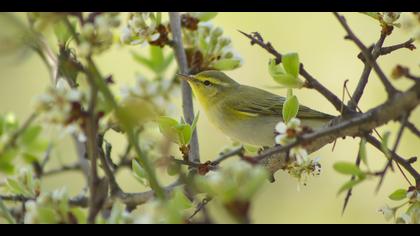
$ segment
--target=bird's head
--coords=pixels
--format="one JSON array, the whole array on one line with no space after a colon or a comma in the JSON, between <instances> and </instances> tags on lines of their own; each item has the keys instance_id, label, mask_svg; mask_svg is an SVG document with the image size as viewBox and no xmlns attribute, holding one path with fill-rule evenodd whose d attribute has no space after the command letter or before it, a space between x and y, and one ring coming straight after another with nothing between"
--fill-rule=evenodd
<instances>
[{"instance_id":1,"label":"bird's head","mask_svg":"<svg viewBox=\"0 0 420 236\"><path fill-rule=\"evenodd\" d=\"M209 70L207 71L201 72L195 75L187 75L179 74L180 77L188 82L192 88L195 95L201 102L206 102L216 97L224 96L224 94L228 93L232 89L237 87L241 85L222 72L214 70Z\"/></svg>"}]
</instances>

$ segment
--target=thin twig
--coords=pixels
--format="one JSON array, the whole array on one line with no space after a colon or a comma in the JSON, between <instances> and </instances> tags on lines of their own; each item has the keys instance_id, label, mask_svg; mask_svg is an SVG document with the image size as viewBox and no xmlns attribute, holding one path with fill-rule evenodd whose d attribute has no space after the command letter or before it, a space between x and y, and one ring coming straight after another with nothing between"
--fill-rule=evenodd
<instances>
[{"instance_id":1,"label":"thin twig","mask_svg":"<svg viewBox=\"0 0 420 236\"><path fill-rule=\"evenodd\" d=\"M368 49L361 41L353 32L350 28L346 21L346 19L342 16L335 12L332 14L334 14L347 33L346 39L349 39L353 41L359 48L361 50L364 57L366 61L374 70L378 76L384 86L386 91L387 91L388 96L392 96L396 93L398 92L392 85L387 77L377 63L376 60L373 59L371 54Z\"/></svg>"},{"instance_id":2,"label":"thin twig","mask_svg":"<svg viewBox=\"0 0 420 236\"><path fill-rule=\"evenodd\" d=\"M395 153L399 144L404 130L406 125L407 120L409 115L406 112L401 119L401 125L399 130L397 134L397 137L395 143L391 152L394 153ZM392 167L392 161L394 160L392 156L390 156L390 158L385 167L383 171L381 172L380 179L377 186L375 190L377 193L382 185L382 184L388 169L391 167ZM412 184L405 174L401 168L399 163L397 161L396 163L399 170L402 174L411 187L412 185Z\"/></svg>"},{"instance_id":3,"label":"thin twig","mask_svg":"<svg viewBox=\"0 0 420 236\"><path fill-rule=\"evenodd\" d=\"M216 160L212 161L212 165L218 165L222 162L231 157L239 155L239 156L243 154L244 150L243 146L240 146L240 147L233 149L225 153L220 154L220 155Z\"/></svg>"},{"instance_id":4,"label":"thin twig","mask_svg":"<svg viewBox=\"0 0 420 236\"><path fill-rule=\"evenodd\" d=\"M173 37L173 47L178 65L180 72L184 74L188 74L189 72L188 64L186 54L183 45L182 41L181 22L181 18L179 13L175 12L169 12L169 15L171 30ZM194 111L192 97L192 92L188 82L183 80L181 81L182 93L182 102L183 114L186 121L190 124L192 124L194 117ZM200 162L199 150L199 146L197 133L197 129L194 129L190 144L189 156L189 160L193 162Z\"/></svg>"},{"instance_id":5,"label":"thin twig","mask_svg":"<svg viewBox=\"0 0 420 236\"><path fill-rule=\"evenodd\" d=\"M341 213L343 216L348 205L350 198L352 195L353 188L351 188L347 191L346 195L342 209L342 213ZM360 148L355 162L355 164L358 168L359 167L361 162L360 152ZM356 177L355 175L352 175L350 181L354 181ZM359 142L362 142L362 138L361 141Z\"/></svg>"},{"instance_id":6,"label":"thin twig","mask_svg":"<svg viewBox=\"0 0 420 236\"><path fill-rule=\"evenodd\" d=\"M111 192L111 196L113 196L117 193L121 191L121 189L116 180L115 175L114 177L114 172L110 166L106 156L110 154L108 152L110 151L108 146L108 151L104 152L102 147L104 140L102 135L98 135L98 142L97 146L99 154L99 159L100 161L105 174L108 179Z\"/></svg>"},{"instance_id":7,"label":"thin twig","mask_svg":"<svg viewBox=\"0 0 420 236\"><path fill-rule=\"evenodd\" d=\"M350 100L348 106L349 104L350 109L355 109L357 106L363 94L365 88L368 82L368 81L372 68L364 59L364 68L356 88L354 92L353 91L352 99ZM373 60L377 59L380 51L387 35L387 34L382 31L381 32L380 37L376 44L375 44L373 48L372 53Z\"/></svg>"},{"instance_id":8,"label":"thin twig","mask_svg":"<svg viewBox=\"0 0 420 236\"><path fill-rule=\"evenodd\" d=\"M420 137L420 130L412 123L408 121L406 123L406 128L408 128L412 133L418 137Z\"/></svg>"},{"instance_id":9,"label":"thin twig","mask_svg":"<svg viewBox=\"0 0 420 236\"><path fill-rule=\"evenodd\" d=\"M198 204L197 204L196 208L192 215L188 218L188 221L190 221L201 211L205 208L205 206L213 199L210 197L206 197Z\"/></svg>"},{"instance_id":10,"label":"thin twig","mask_svg":"<svg viewBox=\"0 0 420 236\"><path fill-rule=\"evenodd\" d=\"M308 84L306 87L313 88L323 95L335 108L339 113L343 108L343 113L352 115L353 111L349 109L346 105L344 105L338 97L320 83L311 75L305 70L303 65L301 62L299 72L301 76L305 78ZM280 63L282 59L282 54L277 51L271 44L270 42L264 42L262 37L259 33L255 32L251 34L248 34L239 30L239 32L251 40L251 45L257 44L262 48L275 57L276 63Z\"/></svg>"},{"instance_id":11,"label":"thin twig","mask_svg":"<svg viewBox=\"0 0 420 236\"><path fill-rule=\"evenodd\" d=\"M411 176L415 179L417 187L418 189L420 182L420 175L410 162L397 154L396 153L389 150L389 152L393 159L397 162L409 172ZM366 138L367 141L373 146L380 151L383 152L381 142L374 137L370 135L367 135Z\"/></svg>"},{"instance_id":12,"label":"thin twig","mask_svg":"<svg viewBox=\"0 0 420 236\"><path fill-rule=\"evenodd\" d=\"M415 45L413 44L415 40L411 38L405 42L391 46L381 48L380 53L380 55L385 55L400 49L406 48L410 50L412 50L416 49Z\"/></svg>"}]
</instances>

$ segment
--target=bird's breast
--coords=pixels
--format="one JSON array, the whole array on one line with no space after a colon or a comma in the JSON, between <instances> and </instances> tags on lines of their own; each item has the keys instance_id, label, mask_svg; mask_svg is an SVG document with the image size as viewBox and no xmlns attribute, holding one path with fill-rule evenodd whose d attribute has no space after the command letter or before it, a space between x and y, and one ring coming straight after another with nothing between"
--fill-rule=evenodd
<instances>
[{"instance_id":1,"label":"bird's breast","mask_svg":"<svg viewBox=\"0 0 420 236\"><path fill-rule=\"evenodd\" d=\"M222 104L208 107L206 112L209 120L226 135L233 139L243 143L258 146L270 146L274 145L274 128L277 123L281 121L281 117L269 116L260 116L253 114L242 112L234 111Z\"/></svg>"}]
</instances>

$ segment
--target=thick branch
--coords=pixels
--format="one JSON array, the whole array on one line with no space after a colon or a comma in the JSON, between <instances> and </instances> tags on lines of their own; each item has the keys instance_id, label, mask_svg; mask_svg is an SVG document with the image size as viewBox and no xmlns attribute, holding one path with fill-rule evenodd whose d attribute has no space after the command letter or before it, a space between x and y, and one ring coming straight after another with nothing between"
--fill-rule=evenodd
<instances>
[{"instance_id":1,"label":"thick branch","mask_svg":"<svg viewBox=\"0 0 420 236\"><path fill-rule=\"evenodd\" d=\"M182 42L181 21L180 14L176 12L169 12L170 24L173 37L173 46L176 58L180 72L184 74L188 74L189 70L187 62L187 58L185 52ZM190 124L192 124L194 117L194 111L192 97L192 92L190 87L186 81L182 80L181 82L182 92L182 100L183 114L186 121ZM199 151L199 146L197 134L197 129L195 129L190 143L189 160L193 162L200 162Z\"/></svg>"},{"instance_id":2,"label":"thick branch","mask_svg":"<svg viewBox=\"0 0 420 236\"><path fill-rule=\"evenodd\" d=\"M329 127L324 128L318 131L301 136L297 141L284 146L276 146L267 150L257 157L258 159L263 161L264 165L273 173L279 169L284 168L286 157L285 151L286 152L291 148L298 145L304 145L305 149L310 153L315 151L338 138L342 137L351 136L349 137L361 136L375 128L385 124L390 121L395 120L400 118L402 114L409 112L415 108L420 104L420 83L415 85L405 92L396 95L383 104L372 109L362 114L357 114L347 118L340 118L334 121L336 123ZM394 159L400 163L402 160L399 158ZM410 168L403 164L403 168ZM409 171L411 175L413 173Z\"/></svg>"}]
</instances>

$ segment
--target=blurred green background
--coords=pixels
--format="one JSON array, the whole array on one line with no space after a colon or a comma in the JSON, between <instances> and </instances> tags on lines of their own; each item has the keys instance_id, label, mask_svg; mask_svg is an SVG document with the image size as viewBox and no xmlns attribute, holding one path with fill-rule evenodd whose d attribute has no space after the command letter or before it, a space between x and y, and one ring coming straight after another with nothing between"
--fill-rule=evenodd
<instances>
[{"instance_id":1,"label":"blurred green background","mask_svg":"<svg viewBox=\"0 0 420 236\"><path fill-rule=\"evenodd\" d=\"M269 77L267 66L270 56L263 50L250 44L237 30L248 32L258 31L282 53L297 52L308 71L330 90L341 97L343 82L349 78L348 88L352 92L357 83L364 65L357 58L358 50L352 42L344 40L345 32L331 13L226 13L218 14L213 23L223 28L225 36L231 36L234 47L244 60L242 67L227 74L239 82L270 90L283 96L287 91L271 89L277 84ZM344 195L337 196L337 190L349 178L335 172L332 168L333 163L344 160L354 162L358 148L358 139L347 138L346 140L338 140L334 152L331 151L332 145L328 145L310 157L321 157L322 171L320 176L310 178L306 185L297 192L297 180L282 172L275 173L276 182L272 184L266 183L256 198L252 207L252 219L257 223L385 223L384 217L377 210L385 204L395 204L386 197L395 189L409 187L399 172L391 173L386 176L385 183L378 194L373 193L378 179L373 179L365 182L354 190L346 213L341 217L341 211ZM44 92L49 82L48 73L43 63L35 54L24 60L20 60L13 57L0 57L0 113L14 112L21 121L31 114L34 96ZM120 47L115 45L112 50L96 58L103 74L112 74L116 82L114 88L117 93L121 85L133 85L136 72L148 73L132 59L129 50L136 50L147 53L147 48L133 47ZM210 124L203 113L198 123L198 131L202 158L206 160L214 158L222 148L231 141ZM357 13L345 13L349 24L366 45L371 45L379 38L380 28L379 23L364 15ZM420 52L403 49L379 59L379 64L388 75L395 64L409 66L414 74L420 74L419 64ZM359 107L364 111L385 101L386 95L378 78L373 72ZM45 179L43 188L47 190L66 185L72 194L77 194L83 186L83 177L77 173L68 173ZM329 102L315 91L305 89L295 92L302 104L334 115L338 114ZM418 156L420 141L408 131L404 133L398 152L406 157ZM70 163L75 159L73 144L70 139L64 139L53 154L63 162ZM368 160L373 170L383 169L386 160L382 154L372 148L368 148ZM126 191L139 191L143 188L126 171L117 176ZM396 28L393 34L386 40L385 45L391 45L406 41L411 35ZM124 139L110 136L114 146L113 155L120 154L124 148ZM393 141L399 125L391 122L377 130L381 133L390 130ZM392 82L397 88L404 89L410 87L410 82L402 80ZM420 112L417 108L412 114L411 121L420 126ZM214 214L219 217L221 222L227 222L215 207ZM174 101L180 110L179 99ZM415 168L420 168L418 162Z\"/></svg>"}]
</instances>

